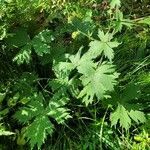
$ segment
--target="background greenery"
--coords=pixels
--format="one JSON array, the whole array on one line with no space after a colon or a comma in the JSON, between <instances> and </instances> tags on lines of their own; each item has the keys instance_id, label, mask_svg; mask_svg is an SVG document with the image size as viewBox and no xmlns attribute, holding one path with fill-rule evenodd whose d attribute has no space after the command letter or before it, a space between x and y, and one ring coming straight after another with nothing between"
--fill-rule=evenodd
<instances>
[{"instance_id":1,"label":"background greenery","mask_svg":"<svg viewBox=\"0 0 150 150\"><path fill-rule=\"evenodd\" d=\"M121 150L150 150L150 145L150 86L150 0L62 0L28 0L0 0L0 87L0 149L4 150L25 149L64 150Z\"/></svg>"}]
</instances>

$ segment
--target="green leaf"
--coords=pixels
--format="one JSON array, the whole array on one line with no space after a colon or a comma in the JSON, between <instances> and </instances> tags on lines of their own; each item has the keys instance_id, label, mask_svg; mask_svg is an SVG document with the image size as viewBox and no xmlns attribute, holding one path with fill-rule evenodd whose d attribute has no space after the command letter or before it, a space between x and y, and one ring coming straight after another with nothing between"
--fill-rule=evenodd
<instances>
[{"instance_id":1,"label":"green leaf","mask_svg":"<svg viewBox=\"0 0 150 150\"><path fill-rule=\"evenodd\" d=\"M7 101L8 106L11 107L16 105L18 100L20 96L19 93L17 93Z\"/></svg>"},{"instance_id":2,"label":"green leaf","mask_svg":"<svg viewBox=\"0 0 150 150\"><path fill-rule=\"evenodd\" d=\"M96 40L93 41L91 41L89 45L90 47L88 54L89 57L91 58L95 58L99 56L99 54L100 56L103 51L102 47L102 43L100 41Z\"/></svg>"},{"instance_id":3,"label":"green leaf","mask_svg":"<svg viewBox=\"0 0 150 150\"><path fill-rule=\"evenodd\" d=\"M41 32L33 38L32 43L33 46L35 51L39 56L43 56L43 54L49 54L50 52L50 42L54 40L54 37L53 37L51 32L48 30L44 30Z\"/></svg>"},{"instance_id":4,"label":"green leaf","mask_svg":"<svg viewBox=\"0 0 150 150\"><path fill-rule=\"evenodd\" d=\"M110 118L111 122L111 126L116 126L119 121L121 127L127 130L130 128L131 124L131 119L137 123L140 124L138 123L143 123L147 120L146 119L143 112L135 110L130 110L130 111L125 108L124 106L119 104L116 110L111 114Z\"/></svg>"},{"instance_id":5,"label":"green leaf","mask_svg":"<svg viewBox=\"0 0 150 150\"><path fill-rule=\"evenodd\" d=\"M45 43L49 43L55 39L54 36L53 36L51 31L47 29L45 30L44 30L38 34L39 39L41 39L41 41Z\"/></svg>"},{"instance_id":6,"label":"green leaf","mask_svg":"<svg viewBox=\"0 0 150 150\"><path fill-rule=\"evenodd\" d=\"M48 134L50 134L51 135L53 131L54 126L53 125L49 120L49 118L45 116L41 115L39 116L28 126L26 130L25 135L29 141L31 146L31 148L32 150L37 143L38 148L39 150L41 146L44 142Z\"/></svg>"},{"instance_id":7,"label":"green leaf","mask_svg":"<svg viewBox=\"0 0 150 150\"><path fill-rule=\"evenodd\" d=\"M146 119L144 113L140 111L135 110L131 110L129 114L132 119L137 123L142 123L146 122Z\"/></svg>"},{"instance_id":8,"label":"green leaf","mask_svg":"<svg viewBox=\"0 0 150 150\"><path fill-rule=\"evenodd\" d=\"M9 136L15 134L15 133L9 131L1 130L0 128L0 136Z\"/></svg>"},{"instance_id":9,"label":"green leaf","mask_svg":"<svg viewBox=\"0 0 150 150\"><path fill-rule=\"evenodd\" d=\"M31 99L26 105L25 107L20 108L20 110L15 113L14 118L16 118L19 122L24 124L26 123L30 124L29 125L26 130L25 135L30 142L31 148L35 148L33 147L37 144L39 150L45 139L48 134L52 134L54 127L54 126L51 122L48 117L49 116L55 119L58 124L64 123L64 121L71 117L69 114L69 109L65 108L64 105L66 105L68 102L68 98L64 95L66 88L62 87L59 89L58 87L58 92L55 93L53 97L50 101L48 106L46 107L44 107L43 102L44 98L42 94L41 93L37 94L34 94L34 95Z\"/></svg>"},{"instance_id":10,"label":"green leaf","mask_svg":"<svg viewBox=\"0 0 150 150\"><path fill-rule=\"evenodd\" d=\"M99 99L107 98L108 97L107 93L114 90L114 85L116 85L116 78L118 77L118 73L116 73L113 65L109 64L102 63L104 64L99 65L97 69L95 70L94 68L93 71L89 74L88 74L84 72L80 79L81 79L83 85L83 89L80 93L78 97L81 98L83 97L83 100L86 104L87 106L90 102L91 104L93 101L94 96L95 96Z\"/></svg>"},{"instance_id":11,"label":"green leaf","mask_svg":"<svg viewBox=\"0 0 150 150\"><path fill-rule=\"evenodd\" d=\"M89 75L92 73L93 73L94 69L95 67L96 69L97 63L95 63L91 60L90 60L91 58L87 56L87 53L82 56L81 58L80 54L81 55L82 46L77 53L76 55L73 55L69 57L69 58L71 62L74 66L75 67L76 67L79 73Z\"/></svg>"},{"instance_id":12,"label":"green leaf","mask_svg":"<svg viewBox=\"0 0 150 150\"><path fill-rule=\"evenodd\" d=\"M23 123L27 123L29 121L34 117L35 117L44 111L43 104L43 98L41 94L40 95L36 95L30 99L30 100L26 107L19 108L21 109L15 113L14 118L16 118L19 122Z\"/></svg>"},{"instance_id":13,"label":"green leaf","mask_svg":"<svg viewBox=\"0 0 150 150\"><path fill-rule=\"evenodd\" d=\"M80 48L77 53L76 55L71 55L69 58L71 62L74 66L75 67L77 67L79 64L81 56L81 52L83 48L84 47L80 47Z\"/></svg>"},{"instance_id":14,"label":"green leaf","mask_svg":"<svg viewBox=\"0 0 150 150\"><path fill-rule=\"evenodd\" d=\"M116 89L115 90L111 95L111 97L109 101L109 104L116 106L119 104L117 103L119 103L127 107L129 108L127 109L133 109L134 107L134 110L137 105L136 103L135 105L135 100L139 98L140 94L139 90L140 88L140 86L139 85L132 82L128 84L127 84L123 90L118 88Z\"/></svg>"},{"instance_id":15,"label":"green leaf","mask_svg":"<svg viewBox=\"0 0 150 150\"><path fill-rule=\"evenodd\" d=\"M85 75L86 76L91 76L95 71L96 65L97 64L92 61L93 60L88 60L87 58L87 60L83 58L82 57L79 63L79 66L77 68L78 72Z\"/></svg>"},{"instance_id":16,"label":"green leaf","mask_svg":"<svg viewBox=\"0 0 150 150\"><path fill-rule=\"evenodd\" d=\"M0 26L0 42L2 40L7 36L6 32L6 28L4 26ZM1 14L0 13L0 15L1 15Z\"/></svg>"},{"instance_id":17,"label":"green leaf","mask_svg":"<svg viewBox=\"0 0 150 150\"><path fill-rule=\"evenodd\" d=\"M116 31L120 31L121 32L123 25L128 26L126 27L131 28L133 25L133 21L128 19L124 19L123 14L120 10L117 10L116 14L115 15L116 19L115 17L116 20L113 25L114 25L114 26L116 30Z\"/></svg>"},{"instance_id":18,"label":"green leaf","mask_svg":"<svg viewBox=\"0 0 150 150\"><path fill-rule=\"evenodd\" d=\"M25 72L24 72L19 79L14 86L15 90L21 94L23 98L24 97L32 97L30 96L34 93L36 86L34 86L32 85L36 82L34 81L37 81L37 75L36 75L32 72L33 73Z\"/></svg>"},{"instance_id":19,"label":"green leaf","mask_svg":"<svg viewBox=\"0 0 150 150\"><path fill-rule=\"evenodd\" d=\"M104 32L100 30L99 29L98 36L99 37L101 41L95 40L90 42L89 47L90 45L90 48L88 52L86 53L87 57L91 58L92 59L96 58L97 57L102 54L102 52L105 54L103 55L109 59L109 62L110 60L111 62L114 57L114 53L113 48L117 47L119 44L119 43L115 41L111 42L111 40L113 37L113 35L107 32L105 35Z\"/></svg>"},{"instance_id":20,"label":"green leaf","mask_svg":"<svg viewBox=\"0 0 150 150\"><path fill-rule=\"evenodd\" d=\"M111 41L113 37L113 35L107 32L105 35L104 32L102 30L98 30L98 36L102 42L106 43L107 42Z\"/></svg>"},{"instance_id":21,"label":"green leaf","mask_svg":"<svg viewBox=\"0 0 150 150\"><path fill-rule=\"evenodd\" d=\"M125 128L127 130L130 128L131 124L131 120L128 114L128 112L123 106L119 104L115 112L112 113L110 117L111 122L111 126L116 126L118 121L119 121L121 127Z\"/></svg>"},{"instance_id":22,"label":"green leaf","mask_svg":"<svg viewBox=\"0 0 150 150\"><path fill-rule=\"evenodd\" d=\"M72 63L66 62L59 62L58 64L54 64L53 69L57 78L68 78L69 73L74 69L74 65Z\"/></svg>"},{"instance_id":23,"label":"green leaf","mask_svg":"<svg viewBox=\"0 0 150 150\"><path fill-rule=\"evenodd\" d=\"M92 31L93 33L94 25L91 18L92 16L92 12L87 12L87 13L83 15L86 16L82 19L75 17L71 20L71 23L73 27L74 31L79 31L83 33L88 35L88 33L89 35Z\"/></svg>"},{"instance_id":24,"label":"green leaf","mask_svg":"<svg viewBox=\"0 0 150 150\"><path fill-rule=\"evenodd\" d=\"M32 43L33 46L35 51L37 54L37 55L42 56L43 56L43 54L51 53L50 52L50 45L49 47L46 43L42 42L40 38L36 36L33 40Z\"/></svg>"},{"instance_id":25,"label":"green leaf","mask_svg":"<svg viewBox=\"0 0 150 150\"><path fill-rule=\"evenodd\" d=\"M7 131L0 129L0 136L8 136L16 134L15 133L8 131Z\"/></svg>"},{"instance_id":26,"label":"green leaf","mask_svg":"<svg viewBox=\"0 0 150 150\"><path fill-rule=\"evenodd\" d=\"M140 86L139 85L132 82L130 83L127 85L126 85L125 89L124 89L122 94L121 95L122 99L127 102L128 100L128 102L134 99L138 98L140 93L139 94Z\"/></svg>"}]
</instances>

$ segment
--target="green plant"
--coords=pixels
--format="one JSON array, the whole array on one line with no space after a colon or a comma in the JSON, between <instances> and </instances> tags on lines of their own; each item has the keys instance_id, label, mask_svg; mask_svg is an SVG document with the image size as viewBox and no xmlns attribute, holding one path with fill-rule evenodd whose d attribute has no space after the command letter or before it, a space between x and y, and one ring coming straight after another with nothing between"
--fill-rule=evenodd
<instances>
[{"instance_id":1,"label":"green plant","mask_svg":"<svg viewBox=\"0 0 150 150\"><path fill-rule=\"evenodd\" d=\"M15 150L16 144L21 146L22 150L26 145L32 149L68 149L119 149L141 149L143 141L138 144L133 139L136 133L132 134L132 131L140 128L143 123L147 124L148 120L150 79L149 81L149 45L150 41L149 30L149 16L144 16L137 18L132 17L134 12L126 13L126 6L122 0L99 1L95 0L77 1L66 0L52 1L37 0L28 2L19 0L1 0L0 3L0 58L1 56L0 65L1 69L0 76L0 80L1 84L0 89L0 118L2 118L1 129L1 135L10 135L11 141L16 140L12 145ZM6 131L3 126L10 127ZM148 142L144 140L145 148ZM73 133L77 135L72 139ZM116 140L112 143L114 135ZM145 132L143 136L148 136ZM57 138L59 142L54 142ZM45 148L47 143L51 143ZM144 6L148 4L145 1ZM84 119L88 119L87 123ZM63 135L66 138L62 139ZM134 143L133 147L130 145Z\"/></svg>"}]
</instances>

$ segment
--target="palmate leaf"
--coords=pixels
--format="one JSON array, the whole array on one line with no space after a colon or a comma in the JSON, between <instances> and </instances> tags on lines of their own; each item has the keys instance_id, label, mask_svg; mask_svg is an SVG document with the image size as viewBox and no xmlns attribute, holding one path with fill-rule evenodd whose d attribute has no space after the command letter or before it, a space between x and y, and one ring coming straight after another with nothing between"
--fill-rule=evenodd
<instances>
[{"instance_id":1,"label":"palmate leaf","mask_svg":"<svg viewBox=\"0 0 150 150\"><path fill-rule=\"evenodd\" d=\"M83 74L80 79L81 79L83 86L84 86L82 91L80 93L78 97L81 98L83 98L83 100L86 104L87 106L90 102L91 104L93 101L94 96L95 96L99 99L107 98L108 96L107 92L113 91L114 87L115 84L116 86L116 78L117 78L119 74L115 72L114 66L110 64L104 63L100 65L99 65L97 69L93 69L91 73L90 71L90 74ZM83 73L85 73L84 71Z\"/></svg>"},{"instance_id":2,"label":"palmate leaf","mask_svg":"<svg viewBox=\"0 0 150 150\"><path fill-rule=\"evenodd\" d=\"M115 112L111 114L110 119L111 120L111 124L112 126L117 125L118 120L120 124L120 126L121 126L127 130L128 130L131 124L131 120L128 114L128 112L122 105L118 105L118 106Z\"/></svg>"},{"instance_id":3,"label":"palmate leaf","mask_svg":"<svg viewBox=\"0 0 150 150\"><path fill-rule=\"evenodd\" d=\"M112 35L107 33L106 36L103 32L99 31L99 37L103 42L99 41L95 41L99 43L100 45L100 47L96 47L98 46L94 44L93 45L81 58L81 52L82 48L80 48L77 54L72 56L70 56L70 60L73 65L82 76L80 78L81 82L82 80L83 89L80 93L78 97L79 98L83 98L83 103L84 101L86 105L93 102L93 99L95 95L98 99L99 100L101 99L110 97L108 94L108 92L113 91L114 87L115 84L116 86L116 78L117 78L119 74L116 72L115 71L114 65L104 62L103 63L99 65L98 63L93 61L93 59L100 55L102 49L101 45L103 45L103 43L112 39ZM112 47L113 47L117 46L115 42L113 43L114 42L111 43Z\"/></svg>"},{"instance_id":4,"label":"palmate leaf","mask_svg":"<svg viewBox=\"0 0 150 150\"><path fill-rule=\"evenodd\" d=\"M121 127L125 129L126 130L128 130L130 128L131 124L131 119L135 121L137 123L144 123L146 120L143 112L135 110L133 110L131 109L130 111L126 109L123 105L119 104L116 110L111 114L110 118L111 122L111 126L116 126L119 120L119 122Z\"/></svg>"},{"instance_id":5,"label":"palmate leaf","mask_svg":"<svg viewBox=\"0 0 150 150\"><path fill-rule=\"evenodd\" d=\"M23 30L19 31L18 31L15 36L13 40L13 38L9 39L8 37L8 44L14 44L12 45L19 47L17 46L22 46L21 49L18 54L14 57L13 61L15 61L19 64L23 64L24 62L29 63L31 59L31 52L33 51L31 51L32 45L34 49L37 54L37 55L42 56L43 56L43 54L51 53L50 52L50 42L54 40L54 36L53 38L51 31L47 30L44 30L34 37L32 41L29 38L27 34L24 30L22 31ZM18 43L19 43L19 44L15 44L16 42ZM21 40L21 44L20 41L20 39L21 39ZM22 40L21 38L22 38L23 37L23 39ZM23 36L21 37L19 36ZM18 39L19 41L19 42L18 42Z\"/></svg>"},{"instance_id":6,"label":"palmate leaf","mask_svg":"<svg viewBox=\"0 0 150 150\"><path fill-rule=\"evenodd\" d=\"M70 114L69 113L69 109L68 109L64 107L68 102L69 100L67 92L72 85L71 86L71 81L69 79L69 75L71 70L74 69L74 65L72 63L66 62L60 62L57 64L55 64L53 68L56 76L57 78L49 82L49 86L50 86L53 92L55 92L50 102L49 101L49 106L48 106L46 111L48 115L56 120L58 124L62 123L69 118L71 118Z\"/></svg>"},{"instance_id":7,"label":"palmate leaf","mask_svg":"<svg viewBox=\"0 0 150 150\"><path fill-rule=\"evenodd\" d=\"M74 67L77 67L79 64L81 57L81 52L83 48L84 47L80 47L80 48L77 53L76 55L71 55L69 58Z\"/></svg>"},{"instance_id":8,"label":"palmate leaf","mask_svg":"<svg viewBox=\"0 0 150 150\"><path fill-rule=\"evenodd\" d=\"M113 37L112 34L108 33L108 31L105 35L103 31L99 30L98 32L98 36L100 39L100 41L98 40L91 41L89 45L90 47L89 51L86 53L87 57L88 57L92 59L96 58L97 57L102 54L103 51L104 56L108 58L110 62L111 60L112 62L112 60L114 57L114 53L113 48L117 47L119 44L118 42L114 41L113 42L111 41Z\"/></svg>"},{"instance_id":9,"label":"palmate leaf","mask_svg":"<svg viewBox=\"0 0 150 150\"><path fill-rule=\"evenodd\" d=\"M69 74L74 68L73 64L68 62L59 62L58 64L54 64L53 69L56 76L58 80L62 79L60 80L64 79L62 80L68 79Z\"/></svg>"},{"instance_id":10,"label":"palmate leaf","mask_svg":"<svg viewBox=\"0 0 150 150\"><path fill-rule=\"evenodd\" d=\"M129 115L131 118L132 119L137 123L144 123L146 120L144 113L140 111L135 110L131 110L129 113Z\"/></svg>"},{"instance_id":11,"label":"palmate leaf","mask_svg":"<svg viewBox=\"0 0 150 150\"><path fill-rule=\"evenodd\" d=\"M123 91L118 91L113 93L115 94L112 94L112 98L110 99L110 103L115 106L118 104L117 109L112 113L110 117L111 123L112 126L116 126L119 121L121 127L126 129L127 131L130 128L132 120L136 122L137 124L140 123L144 123L146 120L143 112L139 111L137 105L136 103L135 105L135 99L139 98L139 90L140 88L138 84L135 84L132 82L128 84Z\"/></svg>"},{"instance_id":12,"label":"palmate leaf","mask_svg":"<svg viewBox=\"0 0 150 150\"><path fill-rule=\"evenodd\" d=\"M95 69L97 65L97 63L95 63L91 60L86 59L82 58L79 63L79 67L78 65L77 68L78 72L85 75L85 76L89 76L93 75L93 74L95 71Z\"/></svg>"}]
</instances>

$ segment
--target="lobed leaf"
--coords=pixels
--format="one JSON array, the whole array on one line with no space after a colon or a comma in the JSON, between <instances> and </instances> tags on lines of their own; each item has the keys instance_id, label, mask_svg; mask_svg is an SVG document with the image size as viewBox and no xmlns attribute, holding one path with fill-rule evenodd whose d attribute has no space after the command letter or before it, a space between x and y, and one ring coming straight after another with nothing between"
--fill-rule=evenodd
<instances>
[{"instance_id":1,"label":"lobed leaf","mask_svg":"<svg viewBox=\"0 0 150 150\"><path fill-rule=\"evenodd\" d=\"M50 121L48 117L41 115L37 117L26 129L25 135L29 141L31 146L31 149L33 149L36 144L38 147L38 149L40 149L42 144L43 144L48 134L50 134L51 135L53 131L54 127L54 126Z\"/></svg>"},{"instance_id":2,"label":"lobed leaf","mask_svg":"<svg viewBox=\"0 0 150 150\"><path fill-rule=\"evenodd\" d=\"M95 95L98 99L102 99L108 96L107 93L114 90L114 85L116 85L116 79L118 76L118 75L115 71L114 66L110 64L100 64L97 69L93 70L94 71L90 74L83 74L80 79L81 79L83 86L84 86L82 91L80 93L78 97L81 98L83 98L83 100L86 104L87 105L92 102Z\"/></svg>"}]
</instances>

